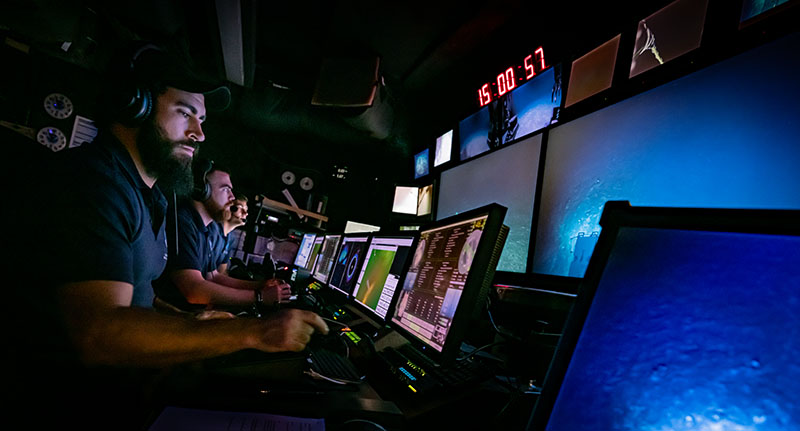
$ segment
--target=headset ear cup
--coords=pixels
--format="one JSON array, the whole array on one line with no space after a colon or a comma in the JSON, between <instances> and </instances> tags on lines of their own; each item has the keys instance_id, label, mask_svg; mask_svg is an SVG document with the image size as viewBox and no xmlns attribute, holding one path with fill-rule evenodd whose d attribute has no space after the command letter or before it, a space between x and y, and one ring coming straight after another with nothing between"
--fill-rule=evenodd
<instances>
[{"instance_id":1,"label":"headset ear cup","mask_svg":"<svg viewBox=\"0 0 800 431\"><path fill-rule=\"evenodd\" d=\"M153 105L152 94L150 90L142 87L133 87L126 90L126 93L118 97L119 104L123 105L118 116L119 121L126 125L133 127L140 125L149 117L153 109Z\"/></svg>"},{"instance_id":2,"label":"headset ear cup","mask_svg":"<svg viewBox=\"0 0 800 431\"><path fill-rule=\"evenodd\" d=\"M199 201L204 202L211 197L211 187L207 181L207 174L211 171L213 164L210 160L198 158L194 159L193 168L194 186L192 194L192 199Z\"/></svg>"}]
</instances>

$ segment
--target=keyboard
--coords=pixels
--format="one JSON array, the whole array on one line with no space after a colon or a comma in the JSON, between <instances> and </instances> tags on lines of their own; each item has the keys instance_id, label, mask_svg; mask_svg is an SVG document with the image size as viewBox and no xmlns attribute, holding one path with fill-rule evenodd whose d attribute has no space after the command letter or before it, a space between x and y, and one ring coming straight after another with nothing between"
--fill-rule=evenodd
<instances>
[{"instance_id":1,"label":"keyboard","mask_svg":"<svg viewBox=\"0 0 800 431\"><path fill-rule=\"evenodd\" d=\"M363 381L364 377L347 357L341 355L324 348L311 350L308 359L311 369L322 376L336 380L349 383L355 383Z\"/></svg>"},{"instance_id":2,"label":"keyboard","mask_svg":"<svg viewBox=\"0 0 800 431\"><path fill-rule=\"evenodd\" d=\"M379 356L400 386L412 393L417 394L433 393L445 390L461 389L476 385L492 376L491 369L477 360L473 359L458 360L446 366L438 365L408 345L404 345L397 349L387 348L379 352Z\"/></svg>"}]
</instances>

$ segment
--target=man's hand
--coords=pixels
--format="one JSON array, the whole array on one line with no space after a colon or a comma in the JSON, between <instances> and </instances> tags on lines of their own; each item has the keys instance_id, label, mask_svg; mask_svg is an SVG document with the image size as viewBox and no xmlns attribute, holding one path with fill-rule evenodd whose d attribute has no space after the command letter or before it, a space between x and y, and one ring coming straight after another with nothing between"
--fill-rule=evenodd
<instances>
[{"instance_id":1,"label":"man's hand","mask_svg":"<svg viewBox=\"0 0 800 431\"><path fill-rule=\"evenodd\" d=\"M274 278L266 281L262 290L262 302L267 305L272 305L280 302L284 302L288 301L291 295L290 285L280 279Z\"/></svg>"},{"instance_id":2,"label":"man's hand","mask_svg":"<svg viewBox=\"0 0 800 431\"><path fill-rule=\"evenodd\" d=\"M320 316L312 312L295 309L286 309L273 314L264 319L258 319L260 333L256 338L255 348L269 352L292 351L298 352L303 350L315 331L326 335L329 330L327 325Z\"/></svg>"}]
</instances>

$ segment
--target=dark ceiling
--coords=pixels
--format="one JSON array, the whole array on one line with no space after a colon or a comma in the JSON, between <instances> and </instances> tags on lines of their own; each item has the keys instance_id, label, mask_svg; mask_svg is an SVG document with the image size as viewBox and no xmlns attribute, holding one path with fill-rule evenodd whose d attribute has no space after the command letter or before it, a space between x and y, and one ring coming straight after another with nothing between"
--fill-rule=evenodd
<instances>
[{"instance_id":1,"label":"dark ceiling","mask_svg":"<svg viewBox=\"0 0 800 431\"><path fill-rule=\"evenodd\" d=\"M496 74L499 65L518 61L517 57L543 45L549 62L561 61L593 47L628 27L631 16L641 15L656 6L637 5L638 11L619 12L623 8L599 2L525 2L517 0L458 1L453 0L392 2L311 0L300 2L281 2L246 0L187 1L177 0L118 2L63 0L10 0L3 3L3 29L21 35L33 46L88 69L98 68L119 40L150 39L187 54L198 68L214 79L228 80L234 91L234 107L226 113L251 128L268 132L306 134L328 142L349 144L385 142L406 154L423 147L477 107L473 96L477 84ZM370 107L312 106L311 102L325 59L349 60L355 67L361 60L379 58L379 80L377 96ZM341 87L356 86L346 74L339 78ZM73 42L69 50L60 49L64 40Z\"/></svg>"}]
</instances>

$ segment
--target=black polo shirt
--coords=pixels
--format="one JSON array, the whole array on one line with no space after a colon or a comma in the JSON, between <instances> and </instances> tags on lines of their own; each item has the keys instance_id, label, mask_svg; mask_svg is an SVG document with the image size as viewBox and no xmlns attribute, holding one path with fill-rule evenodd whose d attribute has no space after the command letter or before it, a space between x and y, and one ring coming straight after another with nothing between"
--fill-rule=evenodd
<instances>
[{"instance_id":1,"label":"black polo shirt","mask_svg":"<svg viewBox=\"0 0 800 431\"><path fill-rule=\"evenodd\" d=\"M154 284L158 297L181 309L188 310L204 308L204 305L189 304L183 295L171 279L170 273L177 270L192 269L200 271L205 279L211 273L224 261L224 239L221 228L217 222L211 222L206 226L190 199L178 202L177 217L177 231L175 227L175 214L171 207L167 219L167 225L169 248L169 257L165 272ZM177 249L175 246L177 238Z\"/></svg>"},{"instance_id":2,"label":"black polo shirt","mask_svg":"<svg viewBox=\"0 0 800 431\"><path fill-rule=\"evenodd\" d=\"M164 270L167 258L167 248L164 219L168 202L157 186L150 188L144 183L127 150L113 135L108 134L98 138L94 143L75 150L61 162L56 199L57 205L51 210L58 216L50 217L43 228L49 235L52 262L51 281L56 284L93 280L110 280L133 284L132 306L152 308L154 296L152 283Z\"/></svg>"}]
</instances>

